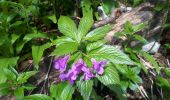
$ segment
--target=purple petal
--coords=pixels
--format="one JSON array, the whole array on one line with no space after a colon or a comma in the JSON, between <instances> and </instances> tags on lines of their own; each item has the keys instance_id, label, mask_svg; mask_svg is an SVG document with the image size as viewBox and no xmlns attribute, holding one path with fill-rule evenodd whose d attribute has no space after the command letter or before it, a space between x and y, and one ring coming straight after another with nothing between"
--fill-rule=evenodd
<instances>
[{"instance_id":1,"label":"purple petal","mask_svg":"<svg viewBox=\"0 0 170 100\"><path fill-rule=\"evenodd\" d=\"M104 73L104 69L103 68L107 63L107 61L101 61L97 62L95 59L91 59L91 60L93 64L92 71L96 70L97 74L102 75Z\"/></svg>"},{"instance_id":2,"label":"purple petal","mask_svg":"<svg viewBox=\"0 0 170 100\"><path fill-rule=\"evenodd\" d=\"M70 55L66 55L68 56L60 57L58 59L54 60L54 65L55 69L57 69L61 71L59 72L64 72L65 71L67 66L67 62L70 57Z\"/></svg>"},{"instance_id":3,"label":"purple petal","mask_svg":"<svg viewBox=\"0 0 170 100\"><path fill-rule=\"evenodd\" d=\"M66 74L62 73L59 75L59 78L62 80L60 81L65 81L67 79Z\"/></svg>"},{"instance_id":4,"label":"purple petal","mask_svg":"<svg viewBox=\"0 0 170 100\"><path fill-rule=\"evenodd\" d=\"M81 60L80 58L76 64L73 64L72 69L78 73L76 74L80 74L82 72L82 68L87 65L83 62L82 58Z\"/></svg>"}]
</instances>

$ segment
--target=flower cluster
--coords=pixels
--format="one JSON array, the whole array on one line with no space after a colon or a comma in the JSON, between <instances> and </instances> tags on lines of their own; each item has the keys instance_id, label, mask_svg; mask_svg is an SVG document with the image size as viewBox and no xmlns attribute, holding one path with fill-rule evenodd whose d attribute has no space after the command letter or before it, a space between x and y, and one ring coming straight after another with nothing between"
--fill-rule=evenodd
<instances>
[{"instance_id":1,"label":"flower cluster","mask_svg":"<svg viewBox=\"0 0 170 100\"><path fill-rule=\"evenodd\" d=\"M100 75L101 75L104 73L104 69L103 67L108 63L105 61L101 61L97 62L95 59L91 59L93 65L91 69L89 68L88 67L83 60L84 59L80 59L76 62L78 63L73 64L71 68L72 69L69 69L66 73L65 70L66 72L67 63L70 57L70 55L66 55L68 56L60 57L58 59L54 60L54 67L60 71L60 75L59 78L63 81L67 80L73 85L75 80L76 80L79 74L84 73L84 78L82 79L87 80L89 80L94 77L94 72L95 72Z\"/></svg>"}]
</instances>

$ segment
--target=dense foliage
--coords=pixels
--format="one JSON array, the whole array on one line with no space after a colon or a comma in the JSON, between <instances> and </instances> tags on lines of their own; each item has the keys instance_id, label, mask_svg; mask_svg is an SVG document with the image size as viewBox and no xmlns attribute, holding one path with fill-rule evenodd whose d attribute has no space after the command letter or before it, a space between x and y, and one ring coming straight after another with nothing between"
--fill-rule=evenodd
<instances>
[{"instance_id":1,"label":"dense foliage","mask_svg":"<svg viewBox=\"0 0 170 100\"><path fill-rule=\"evenodd\" d=\"M145 99L154 98L148 96L146 92L141 88L144 81L141 74L148 76L153 73L155 78L151 79L156 87L163 89L164 99L169 98L170 83L169 79L170 75L170 70L157 62L154 58L153 55L148 52L142 50L142 46L150 42L139 34L134 34L146 28L148 23L142 23L134 26L131 22L127 21L124 26L124 30L115 34L116 38L126 37L126 41L122 42L121 49L116 48L116 46L109 43L104 39L105 35L111 30L115 23L108 24L97 28L93 28L93 24L100 19L100 17L96 9L100 4L108 16L111 14L112 10L120 6L119 5L118 1L114 0L0 0L0 69L0 96L7 96L11 95L16 97L19 100L60 100L83 99L87 100L92 99L96 100L99 99L103 99L108 94L113 97L122 100L127 99L129 91L133 91L141 94ZM32 78L41 73L41 69L44 59L50 59L50 63L47 63L45 77L43 80L42 90L44 88L53 70L56 75L56 82L50 82L46 89L47 93L35 92L39 87L34 83ZM134 7L146 1L147 0L119 0L128 5ZM166 4L158 5L158 3L154 2L155 6L155 11L169 10L170 1L166 1ZM133 48L130 47L131 41L137 41L141 44ZM27 63L24 69L22 65L24 61L31 61L31 63ZM168 49L170 48L170 44L166 43L163 47ZM146 67L148 63L153 69ZM105 91L105 95L102 95L101 91ZM166 29L169 24L163 25ZM148 62L146 62L142 59L146 59Z\"/></svg>"}]
</instances>

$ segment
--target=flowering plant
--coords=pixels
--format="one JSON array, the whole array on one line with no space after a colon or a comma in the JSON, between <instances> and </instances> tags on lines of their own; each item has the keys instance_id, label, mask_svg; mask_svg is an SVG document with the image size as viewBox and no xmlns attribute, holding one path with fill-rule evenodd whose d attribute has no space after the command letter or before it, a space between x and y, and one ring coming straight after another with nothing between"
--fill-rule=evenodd
<instances>
[{"instance_id":1,"label":"flowering plant","mask_svg":"<svg viewBox=\"0 0 170 100\"><path fill-rule=\"evenodd\" d=\"M60 37L52 42L54 43L52 44L56 45L56 49L53 51L51 55L58 56L54 61L53 60L55 69L59 70L60 72L59 78L60 78L62 82L56 85L52 85L51 88L51 92L52 94L56 92L57 91L61 93L61 95L58 95L60 94L53 96L57 99L58 98L63 99L66 95L67 94L63 91L71 91L68 94L70 99L76 88L79 91L85 100L88 100L90 96L92 93L94 80L96 79L113 90L113 86L116 85L120 85L119 75L118 75L117 71L114 67L114 64L123 64L132 65L134 64L127 55L122 52L114 47L115 46L107 45L105 40L104 39L105 34L112 29L112 25L106 25L90 31L93 24L93 21L92 10L89 4L87 6L84 2L83 11L83 16L80 21L78 27L77 26L73 20L66 16L60 16L59 20L58 21L58 27L60 31L64 36ZM53 88L62 88L60 92L59 90ZM69 83L66 82L69 81Z\"/></svg>"}]
</instances>

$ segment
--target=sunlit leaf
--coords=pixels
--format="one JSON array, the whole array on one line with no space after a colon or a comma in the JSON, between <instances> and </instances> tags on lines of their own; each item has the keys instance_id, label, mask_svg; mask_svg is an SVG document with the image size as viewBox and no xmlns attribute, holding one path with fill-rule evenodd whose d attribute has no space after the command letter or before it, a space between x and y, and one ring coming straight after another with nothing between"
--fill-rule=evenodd
<instances>
[{"instance_id":1,"label":"sunlit leaf","mask_svg":"<svg viewBox=\"0 0 170 100\"><path fill-rule=\"evenodd\" d=\"M90 52L89 52L88 56L92 58L99 59L97 60L101 60L105 59L110 61L115 64L129 64L133 65L134 63L128 56L121 51L112 46L108 45L106 45L98 49L94 50Z\"/></svg>"},{"instance_id":2,"label":"sunlit leaf","mask_svg":"<svg viewBox=\"0 0 170 100\"><path fill-rule=\"evenodd\" d=\"M86 35L85 40L91 41L95 41L101 39L103 39L106 34L106 33L110 31L112 27L112 25L107 25L103 26L93 30Z\"/></svg>"},{"instance_id":3,"label":"sunlit leaf","mask_svg":"<svg viewBox=\"0 0 170 100\"><path fill-rule=\"evenodd\" d=\"M58 21L58 27L61 33L64 34L64 35L76 40L77 40L77 27L74 21L68 17L66 16L61 16Z\"/></svg>"},{"instance_id":4,"label":"sunlit leaf","mask_svg":"<svg viewBox=\"0 0 170 100\"><path fill-rule=\"evenodd\" d=\"M83 96L84 100L89 100L90 95L92 91L93 83L93 81L91 80L85 81L81 80L79 81L78 81L76 85L77 85L78 89L82 96Z\"/></svg>"}]
</instances>

